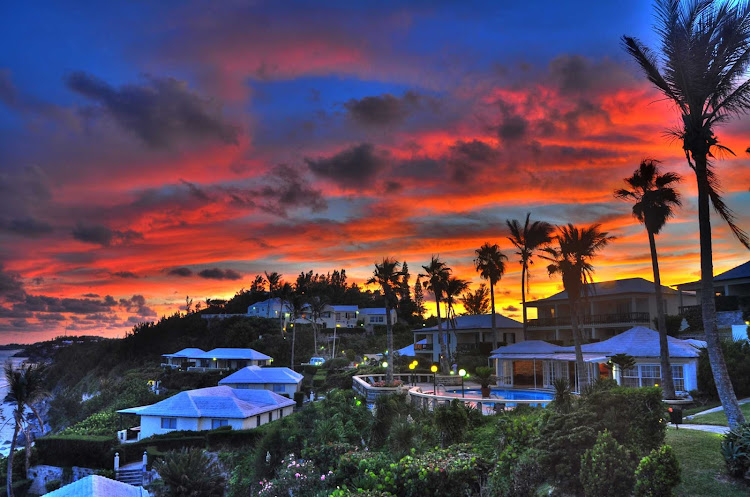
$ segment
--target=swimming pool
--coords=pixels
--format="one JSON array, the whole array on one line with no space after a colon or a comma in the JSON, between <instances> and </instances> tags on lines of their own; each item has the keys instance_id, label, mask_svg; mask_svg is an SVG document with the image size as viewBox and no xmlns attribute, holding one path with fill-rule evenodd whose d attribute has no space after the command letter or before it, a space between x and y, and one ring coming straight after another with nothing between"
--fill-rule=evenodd
<instances>
[{"instance_id":1,"label":"swimming pool","mask_svg":"<svg viewBox=\"0 0 750 497\"><path fill-rule=\"evenodd\" d=\"M554 399L554 394L549 392L529 390L503 389L491 389L491 395L502 399L509 400L506 403L507 406L515 406L514 400L538 400L541 402L535 403L523 403L532 406L545 405ZM467 389L464 391L467 396L477 397L481 395L480 389ZM448 391L455 394L461 392L461 388L453 389L449 388Z\"/></svg>"}]
</instances>

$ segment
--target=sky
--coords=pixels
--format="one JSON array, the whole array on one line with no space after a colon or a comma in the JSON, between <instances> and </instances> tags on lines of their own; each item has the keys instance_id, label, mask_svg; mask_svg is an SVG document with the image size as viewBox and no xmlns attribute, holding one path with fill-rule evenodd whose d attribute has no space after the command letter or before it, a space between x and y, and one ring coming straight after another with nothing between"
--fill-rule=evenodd
<instances>
[{"instance_id":1,"label":"sky","mask_svg":"<svg viewBox=\"0 0 750 497\"><path fill-rule=\"evenodd\" d=\"M278 271L291 283L301 271L346 269L350 282L363 283L383 256L408 262L413 278L435 253L475 288L481 280L473 268L474 250L487 241L499 244L510 261L496 291L498 313L520 319L520 265L507 237L506 219L538 219L557 224L600 225L617 239L594 261L596 281L637 276L652 279L647 237L626 203L612 196L643 158L659 159L664 169L682 174L683 207L657 238L663 283L671 285L699 279L696 186L679 144L665 134L680 118L652 89L620 45L624 33L656 47L651 2L427 2L253 2L215 2L10 2L0 3L0 191L0 343L28 343L64 334L122 336L138 323L178 312L188 294L195 302L230 297L264 271ZM717 130L721 142L738 153L716 162L725 198L746 230L750 225L750 157L746 153L750 119L739 119ZM713 219L714 264L717 273L749 260L748 253L719 219ZM559 279L548 277L544 260L532 265L530 299L547 297L563 288Z\"/></svg>"}]
</instances>

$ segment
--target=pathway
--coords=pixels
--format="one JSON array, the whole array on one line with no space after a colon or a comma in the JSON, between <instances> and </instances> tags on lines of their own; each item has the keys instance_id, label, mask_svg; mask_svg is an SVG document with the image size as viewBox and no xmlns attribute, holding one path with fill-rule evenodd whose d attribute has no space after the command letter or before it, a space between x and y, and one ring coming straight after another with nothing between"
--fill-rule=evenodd
<instances>
[{"instance_id":1,"label":"pathway","mask_svg":"<svg viewBox=\"0 0 750 497\"><path fill-rule=\"evenodd\" d=\"M681 424L678 429L686 429L702 431L720 434L726 434L730 429L726 426L711 425L693 424ZM676 426L670 423L669 426L673 427Z\"/></svg>"},{"instance_id":2,"label":"pathway","mask_svg":"<svg viewBox=\"0 0 750 497\"><path fill-rule=\"evenodd\" d=\"M694 417L710 413L721 411L723 411L723 406L719 406L717 407L705 410L695 414L688 416L685 417L685 419L693 419ZM749 398L740 399L738 404L744 404L750 402L750 396Z\"/></svg>"}]
</instances>

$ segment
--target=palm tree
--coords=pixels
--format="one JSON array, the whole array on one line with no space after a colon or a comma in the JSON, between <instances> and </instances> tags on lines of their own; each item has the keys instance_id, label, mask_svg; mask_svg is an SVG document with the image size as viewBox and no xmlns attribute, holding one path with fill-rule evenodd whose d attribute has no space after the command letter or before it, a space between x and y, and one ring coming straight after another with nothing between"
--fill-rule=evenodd
<instances>
[{"instance_id":1,"label":"palm tree","mask_svg":"<svg viewBox=\"0 0 750 497\"><path fill-rule=\"evenodd\" d=\"M269 286L268 290L269 300L275 296L278 291L280 287L281 279L281 275L277 272L267 273L269 272L265 271L266 280ZM267 318L270 318L270 305L267 305Z\"/></svg>"},{"instance_id":2,"label":"palm tree","mask_svg":"<svg viewBox=\"0 0 750 497\"><path fill-rule=\"evenodd\" d=\"M451 327L455 330L456 326L455 319L455 311L454 306L457 302L459 295L468 290L469 284L467 280L462 279L451 276L447 281L445 287L446 318Z\"/></svg>"},{"instance_id":3,"label":"palm tree","mask_svg":"<svg viewBox=\"0 0 750 497\"><path fill-rule=\"evenodd\" d=\"M440 301L444 292L445 285L452 270L437 256L433 255L429 264L423 267L425 274L419 274L419 278L426 278L422 283L424 289L433 293L435 297L437 318L438 334L440 349L440 367L443 372L448 371L448 350L446 340L442 330L442 325L440 311Z\"/></svg>"},{"instance_id":4,"label":"palm tree","mask_svg":"<svg viewBox=\"0 0 750 497\"><path fill-rule=\"evenodd\" d=\"M673 133L680 139L688 163L696 175L698 191L698 214L701 258L701 301L703 322L710 362L717 389L730 427L735 427L744 421L726 366L716 325L716 313L714 296L710 210L710 203L744 246L750 248L748 237L735 223L734 215L720 196L713 162L715 150L732 152L721 146L714 132L714 127L750 110L750 82L747 78L747 70L750 65L750 5L746 2L715 2L706 0L684 3L677 0L656 0L657 23L656 31L661 40L661 60L657 59L651 50L635 38L624 36L623 41L626 50L640 66L649 81L674 104L681 114L682 122Z\"/></svg>"},{"instance_id":5,"label":"palm tree","mask_svg":"<svg viewBox=\"0 0 750 497\"><path fill-rule=\"evenodd\" d=\"M390 386L393 382L393 353L394 349L392 324L391 319L391 309L398 307L398 297L397 292L400 288L403 271L400 270L401 263L391 258L384 258L380 264L376 263L373 275L366 283L367 285L376 284L380 286L383 292L385 302L386 318L387 344L387 355L386 384Z\"/></svg>"},{"instance_id":6,"label":"palm tree","mask_svg":"<svg viewBox=\"0 0 750 497\"><path fill-rule=\"evenodd\" d=\"M476 255L474 262L476 271L479 272L482 278L489 281L491 312L491 321L493 341L493 350L498 347L498 339L496 325L494 287L501 278L505 271L505 266L504 261L507 261L507 257L501 252L498 245L485 242L485 244L475 251Z\"/></svg>"},{"instance_id":7,"label":"palm tree","mask_svg":"<svg viewBox=\"0 0 750 497\"><path fill-rule=\"evenodd\" d=\"M482 283L474 292L468 291L461 296L461 301L464 306L466 315L485 315L490 309L490 292L488 289L486 284Z\"/></svg>"},{"instance_id":8,"label":"palm tree","mask_svg":"<svg viewBox=\"0 0 750 497\"><path fill-rule=\"evenodd\" d=\"M280 308L279 319L280 329L283 336L285 331L284 322L285 313L285 309L289 309L288 303L294 294L295 294L292 285L287 282L285 282L278 287L277 293L280 303Z\"/></svg>"},{"instance_id":9,"label":"palm tree","mask_svg":"<svg viewBox=\"0 0 750 497\"><path fill-rule=\"evenodd\" d=\"M554 238L558 246L545 248L546 255L542 257L552 262L548 267L549 275L561 274L564 288L567 293L570 310L571 326L575 349L576 363L578 375L578 392L583 387L589 384L588 372L584 364L581 346L583 342L578 320L580 298L587 293L587 285L592 282L593 266L591 262L596 253L603 249L614 237L609 236L607 232L600 231L600 224L595 224L589 227L579 228L571 224L559 228L559 232Z\"/></svg>"},{"instance_id":10,"label":"palm tree","mask_svg":"<svg viewBox=\"0 0 750 497\"><path fill-rule=\"evenodd\" d=\"M533 264L533 256L538 249L549 244L555 227L549 223L542 221L538 221L530 222L530 213L527 214L523 228L518 220L505 220L511 235L507 238L517 249L516 254L520 256L520 263L522 267L522 298L523 320L523 335L522 340L526 340L527 330L527 318L526 295L529 289L530 274L529 273L529 266Z\"/></svg>"},{"instance_id":11,"label":"palm tree","mask_svg":"<svg viewBox=\"0 0 750 497\"><path fill-rule=\"evenodd\" d=\"M289 324L292 329L292 340L291 349L290 368L294 369L296 335L297 327L295 326L296 321L300 319L304 311L304 309L307 304L303 295L293 293L288 297L287 307L289 310Z\"/></svg>"},{"instance_id":12,"label":"palm tree","mask_svg":"<svg viewBox=\"0 0 750 497\"><path fill-rule=\"evenodd\" d=\"M649 241L656 297L657 319L660 339L661 372L663 389L666 399L675 399L674 385L669 357L668 342L658 262L655 241L655 237L674 213L673 209L681 205L680 197L673 185L681 180L680 175L670 172L660 175L656 160L643 160L638 168L631 177L624 179L631 189L619 189L615 192L615 196L622 199L634 201L632 209L633 216L645 225Z\"/></svg>"},{"instance_id":13,"label":"palm tree","mask_svg":"<svg viewBox=\"0 0 750 497\"><path fill-rule=\"evenodd\" d=\"M198 448L184 448L179 451L170 451L165 456L154 463L154 468L160 476L161 485L165 488L163 494L175 497L219 497L223 495L226 482L224 472L214 458L203 450Z\"/></svg>"},{"instance_id":14,"label":"palm tree","mask_svg":"<svg viewBox=\"0 0 750 497\"><path fill-rule=\"evenodd\" d=\"M43 386L44 369L33 365L28 366L24 369L14 370L10 364L6 364L4 372L8 387L7 399L16 404L13 411L14 425L14 432L7 461L7 495L12 497L12 474L13 458L17 442L19 431L26 428L32 419L28 411L34 415L42 431L44 426L35 404L49 395ZM30 440L27 432L26 470L28 471L30 452Z\"/></svg>"},{"instance_id":15,"label":"palm tree","mask_svg":"<svg viewBox=\"0 0 750 497\"><path fill-rule=\"evenodd\" d=\"M321 318L327 303L325 299L318 296L313 296L308 303L309 316L307 319L312 325L313 333L315 354L318 354L317 339L319 322Z\"/></svg>"}]
</instances>

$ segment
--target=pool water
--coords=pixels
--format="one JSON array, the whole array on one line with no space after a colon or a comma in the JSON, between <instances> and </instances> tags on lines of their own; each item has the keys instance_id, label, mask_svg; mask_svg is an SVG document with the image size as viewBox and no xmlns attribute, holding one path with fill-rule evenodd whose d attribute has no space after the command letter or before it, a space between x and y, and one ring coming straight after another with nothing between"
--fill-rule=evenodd
<instances>
[{"instance_id":1,"label":"pool water","mask_svg":"<svg viewBox=\"0 0 750 497\"><path fill-rule=\"evenodd\" d=\"M548 392L528 390L504 389L491 389L491 395L510 401L515 400L539 400L539 403L528 403L527 405L535 406L544 405L550 402L554 399L554 394ZM474 397L481 395L481 391L477 389L466 389L464 394ZM460 393L462 389L450 389L450 393ZM506 406L515 406L516 404L512 402L506 402Z\"/></svg>"}]
</instances>

